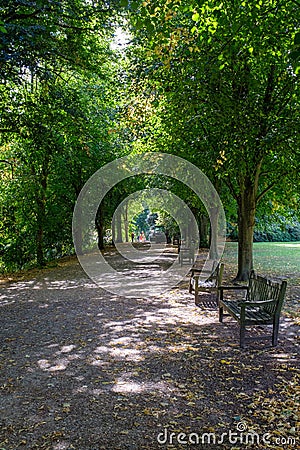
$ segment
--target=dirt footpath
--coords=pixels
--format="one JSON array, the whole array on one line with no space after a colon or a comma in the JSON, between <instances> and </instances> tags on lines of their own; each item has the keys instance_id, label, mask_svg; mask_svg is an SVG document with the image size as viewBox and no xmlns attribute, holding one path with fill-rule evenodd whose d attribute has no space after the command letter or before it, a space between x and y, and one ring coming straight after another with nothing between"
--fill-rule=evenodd
<instances>
[{"instance_id":1,"label":"dirt footpath","mask_svg":"<svg viewBox=\"0 0 300 450\"><path fill-rule=\"evenodd\" d=\"M193 299L185 287L175 288L166 294L146 299L120 297L103 290L90 281L74 258L56 268L34 273L22 279L9 281L0 285L1 326L0 379L0 450L33 449L61 450L186 449L193 448L214 449L290 449L299 448L299 329L290 318L283 319L277 348L266 347L265 343L255 343L242 352L239 347L239 329L231 319L219 324L216 310L202 310L194 306Z\"/></svg>"}]
</instances>

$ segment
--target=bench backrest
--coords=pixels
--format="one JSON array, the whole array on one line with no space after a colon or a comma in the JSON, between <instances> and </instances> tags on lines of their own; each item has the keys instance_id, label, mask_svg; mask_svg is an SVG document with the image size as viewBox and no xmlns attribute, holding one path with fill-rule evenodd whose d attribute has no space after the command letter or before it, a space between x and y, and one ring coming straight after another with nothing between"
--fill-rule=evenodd
<instances>
[{"instance_id":1,"label":"bench backrest","mask_svg":"<svg viewBox=\"0 0 300 450\"><path fill-rule=\"evenodd\" d=\"M196 274L198 273L200 275L200 279L202 279L205 281L213 282L215 286L219 286L222 282L222 280L224 269L224 264L219 262L218 260L209 260L205 262L205 267L201 269L195 266L191 269L191 273L192 277Z\"/></svg>"},{"instance_id":2,"label":"bench backrest","mask_svg":"<svg viewBox=\"0 0 300 450\"><path fill-rule=\"evenodd\" d=\"M267 312L273 314L271 315L279 314L282 308L284 300L287 285L287 281L276 282L258 275L256 275L254 271L251 271L249 281L249 285L247 295L247 301L259 301L276 300L271 304L267 304L263 307Z\"/></svg>"},{"instance_id":3,"label":"bench backrest","mask_svg":"<svg viewBox=\"0 0 300 450\"><path fill-rule=\"evenodd\" d=\"M222 284L223 275L224 269L224 263L217 263L216 266L212 275L212 277L214 277L216 281L216 286L218 286Z\"/></svg>"}]
</instances>

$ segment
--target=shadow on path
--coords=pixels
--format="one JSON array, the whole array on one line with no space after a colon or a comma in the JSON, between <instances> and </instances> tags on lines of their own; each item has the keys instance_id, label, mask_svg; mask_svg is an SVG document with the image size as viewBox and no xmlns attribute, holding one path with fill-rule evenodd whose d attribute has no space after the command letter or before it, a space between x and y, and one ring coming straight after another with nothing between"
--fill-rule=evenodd
<instances>
[{"instance_id":1,"label":"shadow on path","mask_svg":"<svg viewBox=\"0 0 300 450\"><path fill-rule=\"evenodd\" d=\"M0 447L6 450L27 449L75 450L188 448L223 449L232 448L227 435L221 443L221 434L237 430L237 424L243 423L260 434L267 432L274 436L285 436L293 440L297 414L293 386L299 380L299 348L298 329L288 319L282 322L279 346L274 349L258 343L241 352L238 343L238 328L234 322L218 323L216 311L199 309L193 305L193 297L184 289L177 288L165 294L147 299L121 297L100 289L86 277L77 262L73 261L57 269L42 271L34 279L7 283L0 287L1 323L1 355L0 406L1 422ZM241 448L267 448L261 441L255 445ZM286 426L278 431L279 418ZM291 440L284 448L295 448ZM179 432L186 433L186 438L178 438ZM271 413L276 420L270 421Z\"/></svg>"}]
</instances>

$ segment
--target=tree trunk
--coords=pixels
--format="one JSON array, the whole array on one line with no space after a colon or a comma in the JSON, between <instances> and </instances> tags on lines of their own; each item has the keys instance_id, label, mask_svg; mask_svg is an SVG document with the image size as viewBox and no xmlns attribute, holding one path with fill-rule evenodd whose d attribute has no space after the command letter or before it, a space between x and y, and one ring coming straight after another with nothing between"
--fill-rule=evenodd
<instances>
[{"instance_id":1,"label":"tree trunk","mask_svg":"<svg viewBox=\"0 0 300 450\"><path fill-rule=\"evenodd\" d=\"M216 259L219 257L218 248L218 238L219 214L220 212L218 207L211 207L210 210L210 223L209 244L209 258L212 259Z\"/></svg>"},{"instance_id":2,"label":"tree trunk","mask_svg":"<svg viewBox=\"0 0 300 450\"><path fill-rule=\"evenodd\" d=\"M209 221L207 216L203 214L200 217L199 236L200 241L199 243L200 247L205 248L207 248L209 245L208 241L209 229Z\"/></svg>"},{"instance_id":3,"label":"tree trunk","mask_svg":"<svg viewBox=\"0 0 300 450\"><path fill-rule=\"evenodd\" d=\"M43 246L43 227L39 225L38 226L36 243L37 247L36 251L37 255L37 263L39 267L41 267L45 266L45 262Z\"/></svg>"},{"instance_id":4,"label":"tree trunk","mask_svg":"<svg viewBox=\"0 0 300 450\"><path fill-rule=\"evenodd\" d=\"M104 248L104 230L103 211L103 207L101 203L100 205L97 212L96 219L96 226L98 238L98 246L99 250L103 250Z\"/></svg>"},{"instance_id":5,"label":"tree trunk","mask_svg":"<svg viewBox=\"0 0 300 450\"><path fill-rule=\"evenodd\" d=\"M47 171L45 167L39 181L39 189L37 189L36 198L37 211L36 218L37 231L36 238L36 250L37 262L38 266L42 267L46 265L45 257L44 252L44 230L46 222L46 200L47 178Z\"/></svg>"},{"instance_id":6,"label":"tree trunk","mask_svg":"<svg viewBox=\"0 0 300 450\"><path fill-rule=\"evenodd\" d=\"M76 253L79 255L83 255L83 251L82 232L82 223L81 218L82 220L81 214L81 210L80 212L78 207L77 209L76 224L76 228L74 231L74 241Z\"/></svg>"},{"instance_id":7,"label":"tree trunk","mask_svg":"<svg viewBox=\"0 0 300 450\"><path fill-rule=\"evenodd\" d=\"M41 198L37 198L36 200L37 204L37 223L36 244L36 249L37 263L39 267L41 267L45 266L44 248L43 241L44 235L45 213L45 198L39 199Z\"/></svg>"},{"instance_id":8,"label":"tree trunk","mask_svg":"<svg viewBox=\"0 0 300 450\"><path fill-rule=\"evenodd\" d=\"M126 202L124 209L124 215L123 213L124 220L125 238L125 242L129 242L129 232L128 215L128 205Z\"/></svg>"},{"instance_id":9,"label":"tree trunk","mask_svg":"<svg viewBox=\"0 0 300 450\"><path fill-rule=\"evenodd\" d=\"M114 215L111 223L112 231L112 239L113 245L116 241L116 227L115 218Z\"/></svg>"},{"instance_id":10,"label":"tree trunk","mask_svg":"<svg viewBox=\"0 0 300 450\"><path fill-rule=\"evenodd\" d=\"M255 186L249 186L248 184L247 189L242 191L238 199L238 272L235 281L248 281L250 272L253 268L253 236L255 223L256 201L256 191Z\"/></svg>"},{"instance_id":11,"label":"tree trunk","mask_svg":"<svg viewBox=\"0 0 300 450\"><path fill-rule=\"evenodd\" d=\"M116 234L115 238L116 238L115 242L117 243L121 243L122 241L122 214L120 206L116 211L115 214L115 219L114 224L116 228Z\"/></svg>"},{"instance_id":12,"label":"tree trunk","mask_svg":"<svg viewBox=\"0 0 300 450\"><path fill-rule=\"evenodd\" d=\"M73 236L76 254L81 255L83 255L83 247L82 214L82 208L80 202L77 204L76 219L75 217ZM80 182L81 178L81 174L80 173L76 179L76 184L74 181L73 186L76 196L77 200L79 196L82 188L82 183Z\"/></svg>"}]
</instances>

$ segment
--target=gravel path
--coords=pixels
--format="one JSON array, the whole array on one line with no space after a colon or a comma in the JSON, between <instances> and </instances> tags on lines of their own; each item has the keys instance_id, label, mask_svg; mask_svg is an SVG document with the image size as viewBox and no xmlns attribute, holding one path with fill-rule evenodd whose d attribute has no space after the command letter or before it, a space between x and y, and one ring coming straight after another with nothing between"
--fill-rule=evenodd
<instances>
[{"instance_id":1,"label":"gravel path","mask_svg":"<svg viewBox=\"0 0 300 450\"><path fill-rule=\"evenodd\" d=\"M231 441L219 439L223 432L242 431L241 426L250 427L260 433L268 431L273 439L278 431L268 414L275 412L285 423L278 434L292 439L284 448L294 448L295 431L298 426L295 409L296 396L294 385L299 386L299 347L298 328L289 318L282 321L279 345L275 350L259 343L241 352L238 345L238 326L233 322L218 323L216 310L200 310L193 305L193 297L187 293L186 286L174 289L167 294L148 299L120 297L103 290L91 282L84 273L74 257L55 268L34 272L27 278L0 283L1 328L0 379L0 449L11 450L24 449L75 450L122 449L182 449L280 448L260 443L233 446ZM289 415L284 413L286 402L290 402Z\"/></svg>"}]
</instances>

